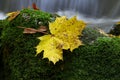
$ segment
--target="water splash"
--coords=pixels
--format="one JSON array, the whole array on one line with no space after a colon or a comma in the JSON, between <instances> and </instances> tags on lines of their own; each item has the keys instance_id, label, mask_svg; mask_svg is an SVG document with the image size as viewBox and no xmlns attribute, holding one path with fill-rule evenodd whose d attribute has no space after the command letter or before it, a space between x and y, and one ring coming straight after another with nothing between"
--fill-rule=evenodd
<instances>
[{"instance_id":1,"label":"water splash","mask_svg":"<svg viewBox=\"0 0 120 80\"><path fill-rule=\"evenodd\" d=\"M97 24L102 23L112 23L110 22L115 23L119 21L120 21L120 17L114 19L110 18L103 18L105 17L101 18L95 18L87 16L83 14L78 13L80 12L75 12L68 10L64 11L59 11L55 13L61 16L68 16L66 17L70 18L74 16L78 16L76 17L80 20L83 20L87 22L88 23L93 23Z\"/></svg>"},{"instance_id":2,"label":"water splash","mask_svg":"<svg viewBox=\"0 0 120 80\"><path fill-rule=\"evenodd\" d=\"M105 31L105 32L109 32L111 28L112 28L115 23L120 21L120 17L114 19L110 18L103 18L105 17L101 18L92 18L87 16L83 14L78 13L80 12L75 12L68 10L66 11L61 11L55 12L61 16L68 16L66 17L70 18L74 16L78 17L77 18L77 19L85 21L88 25L86 26L91 27L97 27Z\"/></svg>"},{"instance_id":3,"label":"water splash","mask_svg":"<svg viewBox=\"0 0 120 80\"><path fill-rule=\"evenodd\" d=\"M0 12L0 20L2 20L6 18L7 16L4 14L6 13Z\"/></svg>"}]
</instances>

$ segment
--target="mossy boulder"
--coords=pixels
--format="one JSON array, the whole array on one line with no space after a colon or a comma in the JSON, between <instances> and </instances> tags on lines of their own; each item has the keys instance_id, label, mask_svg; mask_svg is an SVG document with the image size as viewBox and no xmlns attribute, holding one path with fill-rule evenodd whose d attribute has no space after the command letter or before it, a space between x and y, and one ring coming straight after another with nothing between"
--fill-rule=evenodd
<instances>
[{"instance_id":1,"label":"mossy boulder","mask_svg":"<svg viewBox=\"0 0 120 80\"><path fill-rule=\"evenodd\" d=\"M0 20L0 79L3 80L3 71L4 73L3 69L4 69L2 57L3 57L2 50L2 46L1 37L3 29L7 24L8 22L5 20Z\"/></svg>"},{"instance_id":2,"label":"mossy boulder","mask_svg":"<svg viewBox=\"0 0 120 80\"><path fill-rule=\"evenodd\" d=\"M115 24L114 24L113 28L110 30L109 34L114 34L112 35L119 36L120 34L120 22L119 22Z\"/></svg>"},{"instance_id":3,"label":"mossy boulder","mask_svg":"<svg viewBox=\"0 0 120 80\"><path fill-rule=\"evenodd\" d=\"M103 38L98 38L96 42L95 40L95 43L91 45L87 45L79 47L79 48L73 51L75 52L71 55L77 55L73 57L75 58L72 58L71 62L71 66L68 66L72 69L70 71L74 73L74 76L76 73L76 75L78 79L78 80L118 80L120 75L120 73L119 75L120 69L118 68L120 65L120 40L119 38L115 38L101 37ZM72 66L74 66L74 70L73 68ZM71 75L71 77L75 77L73 76ZM69 71L68 76L70 73ZM77 80L77 79L73 79L76 80Z\"/></svg>"},{"instance_id":4,"label":"mossy boulder","mask_svg":"<svg viewBox=\"0 0 120 80\"><path fill-rule=\"evenodd\" d=\"M0 37L1 37L2 29L2 20L0 20ZM0 39L0 48L1 46L1 38Z\"/></svg>"},{"instance_id":5,"label":"mossy boulder","mask_svg":"<svg viewBox=\"0 0 120 80\"><path fill-rule=\"evenodd\" d=\"M2 67L3 69L2 65L3 67L2 59L2 55L1 50L2 52L1 45L1 37L0 40L0 79L2 79ZM2 30L1 26L2 24L2 20L0 20L0 37L1 35Z\"/></svg>"},{"instance_id":6,"label":"mossy boulder","mask_svg":"<svg viewBox=\"0 0 120 80\"><path fill-rule=\"evenodd\" d=\"M1 38L2 40L2 49L3 57L5 72L6 80L19 80L23 79L24 80L28 80L32 79L35 80L39 80L40 78L44 79L44 76L50 76L53 72L49 71L48 68L52 68L54 66L42 66L42 67L39 65L45 65L47 61L46 62L39 57L35 57L36 51L35 47L39 42L40 41L36 38L39 37L44 34L40 33L32 34L23 34L23 29L19 28L18 27L18 26L31 28L35 28L36 29L40 27L38 26L44 26L48 27L48 23L54 20L55 16L51 14L44 12L36 10L28 9L23 9L25 10L21 10L20 14L14 19L11 21L9 21L9 24L4 27L3 30ZM17 66L16 68L14 67ZM37 72L37 76L36 74ZM27 68L28 67L30 68Z\"/></svg>"},{"instance_id":7,"label":"mossy boulder","mask_svg":"<svg viewBox=\"0 0 120 80\"><path fill-rule=\"evenodd\" d=\"M80 38L82 40L83 44L91 44L95 42L97 38L101 37L105 37L106 35L100 33L100 29L96 27L90 28L92 27L87 27L83 30L82 35Z\"/></svg>"},{"instance_id":8,"label":"mossy boulder","mask_svg":"<svg viewBox=\"0 0 120 80\"><path fill-rule=\"evenodd\" d=\"M36 38L43 35L42 33L28 34L23 34L24 29L20 28L17 27L19 26L29 28L34 28L36 29L40 27L38 26L44 26L48 27L48 23L54 21L56 16L52 14L37 10L27 9L23 9L17 17L11 21L8 21L2 31L1 41L2 43L2 56L4 63L4 76L5 76L4 80L118 80L120 75L119 73L120 71L119 67L120 65L120 47L119 42L120 44L120 40L119 38L115 38L103 37L103 35L97 36L95 35L91 40L92 35L97 34L96 30L94 34L90 32L95 30L91 29L93 30L88 29L87 33L83 33L87 36L87 34L91 36L89 39L85 38L87 37L82 38L83 42L87 43L86 41L88 41L88 43L83 45L71 52L68 50L64 50L63 53L64 60L58 62L54 65L53 63L48 61L48 59L42 59L42 54L37 56L35 56L36 52L36 47L40 41ZM90 44L89 45L89 40L90 38L90 42L94 40L94 43Z\"/></svg>"}]
</instances>

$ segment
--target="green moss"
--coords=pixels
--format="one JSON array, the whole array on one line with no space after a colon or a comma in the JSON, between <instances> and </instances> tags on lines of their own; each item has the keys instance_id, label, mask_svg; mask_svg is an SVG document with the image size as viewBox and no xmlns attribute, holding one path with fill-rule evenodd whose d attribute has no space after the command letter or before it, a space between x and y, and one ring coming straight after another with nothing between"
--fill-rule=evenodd
<instances>
[{"instance_id":1,"label":"green moss","mask_svg":"<svg viewBox=\"0 0 120 80\"><path fill-rule=\"evenodd\" d=\"M2 29L2 24L3 24L1 19L0 21L0 37L1 37ZM0 39L0 49L1 49L1 38ZM0 50L0 51L1 51L1 50Z\"/></svg>"},{"instance_id":2,"label":"green moss","mask_svg":"<svg viewBox=\"0 0 120 80\"><path fill-rule=\"evenodd\" d=\"M4 76L3 78L4 74L3 76L4 71L3 68L4 70L3 64L3 60L2 59L3 55L2 50L2 46L1 37L3 29L8 23L8 21L4 20L0 20L0 79L3 80L4 80Z\"/></svg>"},{"instance_id":3,"label":"green moss","mask_svg":"<svg viewBox=\"0 0 120 80\"><path fill-rule=\"evenodd\" d=\"M1 45L1 38L0 39L0 79L2 79L2 71L3 67L1 66L3 66L2 59L2 55L1 50L2 52ZM1 36L2 28L1 29L2 21L1 19L0 22L0 38Z\"/></svg>"},{"instance_id":4,"label":"green moss","mask_svg":"<svg viewBox=\"0 0 120 80\"><path fill-rule=\"evenodd\" d=\"M98 38L96 42L95 40L95 43L91 45L86 45L82 46L75 50L74 51L72 54L68 54L68 55L64 57L66 58L65 61L64 70L62 74L62 78L64 78L61 80L119 80L120 72L120 67L119 69L120 63L120 39L116 38L110 38L104 37L102 38Z\"/></svg>"},{"instance_id":5,"label":"green moss","mask_svg":"<svg viewBox=\"0 0 120 80\"><path fill-rule=\"evenodd\" d=\"M51 62L48 61L48 59L42 59L42 55L35 56L36 52L35 46L40 42L37 38L38 37L44 35L40 33L32 34L23 34L23 29L16 27L18 26L36 28L36 30L39 26L44 25L48 27L48 22L54 21L55 17L51 14L36 10L25 9L21 11L21 12L15 19L11 21L3 28L2 35L1 40L2 38L2 49L4 65L4 72L5 80L118 80L120 75L120 67L119 69L120 63L120 47L119 42L120 44L120 39L118 38L111 38L105 37L99 38L96 36L92 38L95 42L94 43L90 45L88 44L80 47L76 49L72 52L68 51L64 51L64 61L60 61L55 64L57 65L55 65ZM92 34L89 30L86 34L90 34L94 35L95 33ZM89 40L86 38L82 41ZM37 23L41 22L40 23L40 24ZM91 41L91 37L90 40Z\"/></svg>"},{"instance_id":6,"label":"green moss","mask_svg":"<svg viewBox=\"0 0 120 80\"><path fill-rule=\"evenodd\" d=\"M34 80L38 80L43 77L44 80L44 76L49 75L47 76L52 75L53 72L49 71L48 67L49 68L52 68L52 66L43 66L43 67L40 65L45 65L47 61L46 62L40 58L39 57L35 57L36 52L34 51L36 50L35 47L39 42L40 41L36 38L39 37L44 34L39 33L33 34L23 34L23 29L17 27L17 26L37 28L42 25L48 27L48 22L51 22L54 18L52 14L51 14L36 10L25 9L23 10L22 10L20 14L13 20L9 22L9 24L5 26L2 33L2 37L3 57L5 72L6 80L24 80L28 80L32 79Z\"/></svg>"}]
</instances>

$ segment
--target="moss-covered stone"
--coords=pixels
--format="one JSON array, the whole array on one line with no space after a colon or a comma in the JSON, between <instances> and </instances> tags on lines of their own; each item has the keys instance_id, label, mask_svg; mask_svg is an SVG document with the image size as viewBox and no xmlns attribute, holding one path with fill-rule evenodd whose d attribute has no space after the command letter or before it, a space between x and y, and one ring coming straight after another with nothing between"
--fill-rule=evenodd
<instances>
[{"instance_id":1,"label":"moss-covered stone","mask_svg":"<svg viewBox=\"0 0 120 80\"><path fill-rule=\"evenodd\" d=\"M82 35L83 36L79 38L83 41L83 44L90 44L94 43L94 40L95 42L97 38L101 37L105 37L105 35L100 33L98 28L96 27L90 28L92 27L87 27L83 30Z\"/></svg>"},{"instance_id":2,"label":"moss-covered stone","mask_svg":"<svg viewBox=\"0 0 120 80\"><path fill-rule=\"evenodd\" d=\"M49 22L54 21L55 17L51 14L40 11L39 10L23 9L19 15L13 20L9 22L8 23L4 28L3 28L1 40L2 38L2 49L4 65L4 72L5 80L118 80L120 75L120 67L119 69L120 63L120 39L118 38L113 38L105 37L99 38L95 35L92 39L96 41L93 44L89 45L89 44L82 46L76 49L72 52L68 51L64 51L64 61L60 61L55 64L55 65L51 62L48 61L48 59L42 59L42 55L35 56L36 52L35 46L40 42L37 38L43 35L42 33L30 34L23 34L23 30L24 29L16 27L19 26L31 28L35 28L35 29L39 28L39 26L43 25L47 27ZM88 30L88 33L85 34L90 34L92 33ZM83 41L87 40L88 42L89 40L85 38L84 38ZM89 39L91 43L91 39L92 38ZM92 34L92 35L96 34L94 33Z\"/></svg>"},{"instance_id":3,"label":"moss-covered stone","mask_svg":"<svg viewBox=\"0 0 120 80\"><path fill-rule=\"evenodd\" d=\"M49 76L53 74L54 72L49 71L48 68L52 68L54 66L39 66L42 65L48 64L45 61L38 57L35 57L36 51L35 52L35 47L39 42L40 41L36 38L39 37L44 34L39 33L33 34L23 34L23 29L16 27L19 26L24 27L35 28L35 29L39 28L40 25L48 27L48 23L54 20L55 17L51 14L44 12L36 10L28 9L23 9L25 10L21 10L20 14L13 20L9 22L9 24L4 27L2 34L2 45L3 51L2 49L3 54L3 58L5 71L6 80L24 80L28 80L32 79L35 80L44 79L44 76Z\"/></svg>"},{"instance_id":4,"label":"moss-covered stone","mask_svg":"<svg viewBox=\"0 0 120 80\"><path fill-rule=\"evenodd\" d=\"M110 30L109 34L112 34L118 36L120 35L120 22L119 22L115 24L114 24L113 28Z\"/></svg>"},{"instance_id":5,"label":"moss-covered stone","mask_svg":"<svg viewBox=\"0 0 120 80\"><path fill-rule=\"evenodd\" d=\"M2 79L2 71L3 67L1 66L3 66L2 59L2 55L1 50L2 52L1 47L1 38L0 39L0 79ZM2 21L1 19L0 22L0 38L1 36L2 28L1 29Z\"/></svg>"},{"instance_id":6,"label":"moss-covered stone","mask_svg":"<svg viewBox=\"0 0 120 80\"><path fill-rule=\"evenodd\" d=\"M64 57L66 57L65 61L66 61L62 77L65 78L61 80L118 80L120 75L120 73L119 75L120 69L118 68L120 65L120 39L116 38L112 38L104 37L102 38L98 38L96 42L95 40L95 43L91 45L88 45L82 46L75 50L74 51L73 53L66 56Z\"/></svg>"},{"instance_id":7,"label":"moss-covered stone","mask_svg":"<svg viewBox=\"0 0 120 80\"><path fill-rule=\"evenodd\" d=\"M3 55L2 50L2 46L1 37L3 29L8 23L8 21L4 20L0 20L0 79L3 80L4 80L4 74L3 76L4 70L3 71L4 67L4 64L2 59Z\"/></svg>"}]
</instances>

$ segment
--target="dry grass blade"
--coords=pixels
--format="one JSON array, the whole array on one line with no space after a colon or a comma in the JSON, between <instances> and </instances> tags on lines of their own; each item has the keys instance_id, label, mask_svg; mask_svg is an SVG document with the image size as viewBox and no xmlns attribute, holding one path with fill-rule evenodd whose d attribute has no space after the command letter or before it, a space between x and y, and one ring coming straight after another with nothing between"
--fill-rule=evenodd
<instances>
[{"instance_id":1,"label":"dry grass blade","mask_svg":"<svg viewBox=\"0 0 120 80\"><path fill-rule=\"evenodd\" d=\"M25 28L23 32L23 33L28 34L33 34L37 32L37 30L32 28Z\"/></svg>"}]
</instances>

